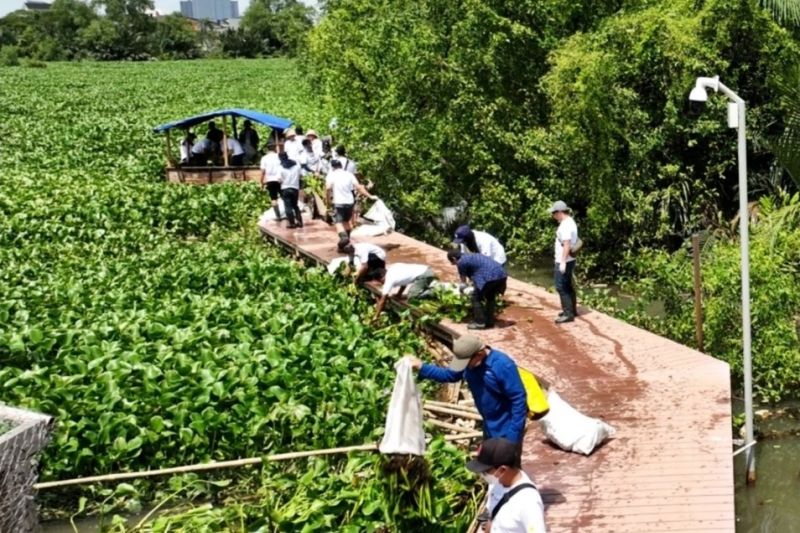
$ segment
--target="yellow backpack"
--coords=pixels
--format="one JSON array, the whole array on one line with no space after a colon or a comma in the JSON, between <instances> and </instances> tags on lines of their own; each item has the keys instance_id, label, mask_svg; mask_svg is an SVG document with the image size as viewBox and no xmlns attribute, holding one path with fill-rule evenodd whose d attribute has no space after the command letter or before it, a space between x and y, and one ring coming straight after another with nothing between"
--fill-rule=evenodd
<instances>
[{"instance_id":1,"label":"yellow backpack","mask_svg":"<svg viewBox=\"0 0 800 533\"><path fill-rule=\"evenodd\" d=\"M518 371L527 395L528 417L533 420L537 420L546 415L549 411L549 406L546 394L540 385L535 375L530 371L524 368L518 367Z\"/></svg>"}]
</instances>

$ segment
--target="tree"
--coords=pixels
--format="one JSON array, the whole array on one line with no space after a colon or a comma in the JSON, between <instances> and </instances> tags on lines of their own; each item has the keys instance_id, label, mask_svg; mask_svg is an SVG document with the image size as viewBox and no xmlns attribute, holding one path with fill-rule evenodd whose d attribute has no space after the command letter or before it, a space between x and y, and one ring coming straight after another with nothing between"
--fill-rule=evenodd
<instances>
[{"instance_id":1,"label":"tree","mask_svg":"<svg viewBox=\"0 0 800 533\"><path fill-rule=\"evenodd\" d=\"M147 14L147 9L153 9L153 0L94 0L94 5L104 10L106 23L100 26L96 25L95 30L101 27L106 31L113 25L114 31L108 33L105 37L111 44L109 52L114 56L108 59L144 59L150 56L151 36L155 30L156 23L153 17Z\"/></svg>"},{"instance_id":2,"label":"tree","mask_svg":"<svg viewBox=\"0 0 800 533\"><path fill-rule=\"evenodd\" d=\"M306 35L312 27L314 10L296 0L254 0L245 12L242 21L241 27L247 41L258 43L257 55L269 55L279 52L294 54L298 52L302 46Z\"/></svg>"},{"instance_id":3,"label":"tree","mask_svg":"<svg viewBox=\"0 0 800 533\"><path fill-rule=\"evenodd\" d=\"M153 51L158 57L169 59L191 59L199 56L199 47L198 36L193 30L188 20L179 14L172 14L157 20L152 42Z\"/></svg>"}]
</instances>

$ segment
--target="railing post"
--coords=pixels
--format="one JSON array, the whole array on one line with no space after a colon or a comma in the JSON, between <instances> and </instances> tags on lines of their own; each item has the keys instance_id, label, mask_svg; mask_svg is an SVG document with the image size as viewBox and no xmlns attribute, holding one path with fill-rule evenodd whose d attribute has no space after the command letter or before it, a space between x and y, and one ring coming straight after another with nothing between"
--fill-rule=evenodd
<instances>
[{"instance_id":1,"label":"railing post","mask_svg":"<svg viewBox=\"0 0 800 533\"><path fill-rule=\"evenodd\" d=\"M702 293L700 251L700 236L697 234L692 234L692 241L693 270L694 288L694 309L696 333L696 343L698 351L703 351L704 347L703 328L702 301Z\"/></svg>"}]
</instances>

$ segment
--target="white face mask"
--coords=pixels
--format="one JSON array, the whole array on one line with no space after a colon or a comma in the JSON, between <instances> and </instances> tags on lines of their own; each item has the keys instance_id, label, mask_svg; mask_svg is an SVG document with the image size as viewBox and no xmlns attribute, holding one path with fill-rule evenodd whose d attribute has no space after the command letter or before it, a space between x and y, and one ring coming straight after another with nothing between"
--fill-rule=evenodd
<instances>
[{"instance_id":1,"label":"white face mask","mask_svg":"<svg viewBox=\"0 0 800 533\"><path fill-rule=\"evenodd\" d=\"M489 474L482 473L481 476L488 485L493 485L499 483L499 481L497 477L493 475Z\"/></svg>"}]
</instances>

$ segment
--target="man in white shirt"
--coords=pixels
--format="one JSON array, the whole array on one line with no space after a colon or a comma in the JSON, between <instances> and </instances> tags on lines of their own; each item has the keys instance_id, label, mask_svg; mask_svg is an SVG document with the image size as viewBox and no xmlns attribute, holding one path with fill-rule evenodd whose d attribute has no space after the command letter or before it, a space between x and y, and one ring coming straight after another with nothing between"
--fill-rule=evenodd
<instances>
[{"instance_id":1,"label":"man in white shirt","mask_svg":"<svg viewBox=\"0 0 800 533\"><path fill-rule=\"evenodd\" d=\"M229 162L230 166L244 166L244 158L245 152L240 142L233 137L227 137L226 145L229 157Z\"/></svg>"},{"instance_id":2,"label":"man in white shirt","mask_svg":"<svg viewBox=\"0 0 800 533\"><path fill-rule=\"evenodd\" d=\"M260 165L261 171L261 187L268 191L274 211L276 215L276 220L280 220L280 214L277 201L281 192L281 182L282 168L278 154L276 150L276 145L273 141L267 144L267 152L261 159Z\"/></svg>"},{"instance_id":3,"label":"man in white shirt","mask_svg":"<svg viewBox=\"0 0 800 533\"><path fill-rule=\"evenodd\" d=\"M306 137L311 141L312 145L312 149L315 155L320 159L324 155L323 144L321 138L320 140L316 131L312 129L307 132Z\"/></svg>"},{"instance_id":4,"label":"man in white shirt","mask_svg":"<svg viewBox=\"0 0 800 533\"><path fill-rule=\"evenodd\" d=\"M462 253L478 253L490 257L500 264L505 267L507 260L504 248L500 242L493 236L483 231L472 230L469 225L462 225L456 231L454 237L454 243L460 245Z\"/></svg>"},{"instance_id":5,"label":"man in white shirt","mask_svg":"<svg viewBox=\"0 0 800 533\"><path fill-rule=\"evenodd\" d=\"M387 270L379 271L376 279L383 284L380 297L376 306L376 313L373 320L377 320L384 308L387 300L390 294L394 288L400 287L396 295L401 298L407 286L411 286L408 292L408 301L420 297L424 292L436 278L432 270L426 265L422 264L400 263L393 263Z\"/></svg>"},{"instance_id":6,"label":"man in white shirt","mask_svg":"<svg viewBox=\"0 0 800 533\"><path fill-rule=\"evenodd\" d=\"M286 133L286 139L284 143L283 151L287 153L290 159L297 161L299 157L302 150L302 145L300 140L298 140L296 131L293 129L289 129Z\"/></svg>"},{"instance_id":7,"label":"man in white shirt","mask_svg":"<svg viewBox=\"0 0 800 533\"><path fill-rule=\"evenodd\" d=\"M346 148L342 145L340 145L335 148L335 155L332 160L336 160L340 161L344 170L350 172L358 177L359 175L357 165L355 161L349 158L346 153Z\"/></svg>"},{"instance_id":8,"label":"man in white shirt","mask_svg":"<svg viewBox=\"0 0 800 533\"><path fill-rule=\"evenodd\" d=\"M487 508L489 519L483 526L484 533L546 533L543 502L540 494L528 475L520 469L520 444L504 438L490 438L483 442L475 459L470 460L466 465L469 470L481 476L489 486L489 494Z\"/></svg>"},{"instance_id":9,"label":"man in white shirt","mask_svg":"<svg viewBox=\"0 0 800 533\"><path fill-rule=\"evenodd\" d=\"M351 242L343 247L343 252L349 255L351 265L353 266L356 258L360 262L355 277L354 281L357 285L363 281L371 281L376 279L386 269L386 253L384 249L372 243L353 243Z\"/></svg>"},{"instance_id":10,"label":"man in white shirt","mask_svg":"<svg viewBox=\"0 0 800 533\"><path fill-rule=\"evenodd\" d=\"M281 195L287 220L290 221L286 228L293 229L303 227L302 215L299 208L298 203L300 185L301 169L299 164L289 158L287 153L283 152L279 154L281 167Z\"/></svg>"},{"instance_id":11,"label":"man in white shirt","mask_svg":"<svg viewBox=\"0 0 800 533\"><path fill-rule=\"evenodd\" d=\"M191 150L193 146L196 136L193 132L187 130L184 138L181 142L180 147L180 151L181 157L180 164L183 165L189 164L192 155Z\"/></svg>"},{"instance_id":12,"label":"man in white shirt","mask_svg":"<svg viewBox=\"0 0 800 533\"><path fill-rule=\"evenodd\" d=\"M573 321L577 315L577 298L573 280L573 276L575 265L575 257L570 253L578 241L578 229L574 220L569 214L570 209L565 202L559 200L553 203L549 211L551 215L559 224L556 232L555 247L555 266L554 273L556 290L560 297L562 310L555 322L560 324Z\"/></svg>"},{"instance_id":13,"label":"man in white shirt","mask_svg":"<svg viewBox=\"0 0 800 533\"><path fill-rule=\"evenodd\" d=\"M339 237L339 252L348 242L351 229L351 220L356 199L355 192L360 193L373 200L378 198L369 193L358 181L352 173L344 170L340 161L334 159L331 163L332 170L326 178L326 191L329 205L334 205L334 219Z\"/></svg>"},{"instance_id":14,"label":"man in white shirt","mask_svg":"<svg viewBox=\"0 0 800 533\"><path fill-rule=\"evenodd\" d=\"M206 137L193 144L191 148L191 164L194 166L208 166L208 160L214 156L215 146L212 140Z\"/></svg>"}]
</instances>

